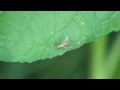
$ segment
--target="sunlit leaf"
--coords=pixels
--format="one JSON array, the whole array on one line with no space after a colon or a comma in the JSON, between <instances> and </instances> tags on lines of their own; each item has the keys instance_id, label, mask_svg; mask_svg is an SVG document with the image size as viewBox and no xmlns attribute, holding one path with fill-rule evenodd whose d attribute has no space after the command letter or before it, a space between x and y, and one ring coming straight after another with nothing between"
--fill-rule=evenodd
<instances>
[{"instance_id":1,"label":"sunlit leaf","mask_svg":"<svg viewBox=\"0 0 120 90\"><path fill-rule=\"evenodd\" d=\"M2 11L4 12L0 12L0 61L13 62L31 62L39 60L43 60L47 58L52 58L63 54L68 51L79 48L81 46L86 43L93 41L113 31L119 31L120 27L120 14L119 12L111 11L65 11L32 11L34 12L26 11L21 11L15 12L16 11L6 12ZM66 41L66 37L70 37L67 39Z\"/></svg>"}]
</instances>

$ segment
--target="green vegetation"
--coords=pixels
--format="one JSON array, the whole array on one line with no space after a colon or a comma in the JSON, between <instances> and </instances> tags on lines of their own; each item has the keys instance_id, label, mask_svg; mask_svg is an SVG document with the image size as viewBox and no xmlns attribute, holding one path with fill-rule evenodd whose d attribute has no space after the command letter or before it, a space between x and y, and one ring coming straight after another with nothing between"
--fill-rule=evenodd
<instances>
[{"instance_id":1,"label":"green vegetation","mask_svg":"<svg viewBox=\"0 0 120 90\"><path fill-rule=\"evenodd\" d=\"M120 12L118 11L81 11L61 12L57 11L57 12L53 11L25 12L19 12L21 11L15 12L16 11L10 12L6 11L6 12L2 11L4 12L0 12L0 67L0 78L120 78L120 73L119 69L120 63L120 48L119 50L120 42L120 33L116 31L120 31Z\"/></svg>"}]
</instances>

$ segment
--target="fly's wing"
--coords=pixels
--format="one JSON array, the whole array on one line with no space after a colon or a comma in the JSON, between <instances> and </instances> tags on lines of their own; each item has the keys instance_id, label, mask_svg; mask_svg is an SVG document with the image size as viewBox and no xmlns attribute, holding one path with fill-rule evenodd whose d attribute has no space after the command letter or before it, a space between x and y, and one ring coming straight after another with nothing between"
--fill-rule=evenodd
<instances>
[{"instance_id":1,"label":"fly's wing","mask_svg":"<svg viewBox=\"0 0 120 90\"><path fill-rule=\"evenodd\" d=\"M61 44L64 45L64 48L69 47L67 46L69 43L69 36L66 36Z\"/></svg>"},{"instance_id":2,"label":"fly's wing","mask_svg":"<svg viewBox=\"0 0 120 90\"><path fill-rule=\"evenodd\" d=\"M66 36L62 42L63 43L68 43L69 39L69 36Z\"/></svg>"}]
</instances>

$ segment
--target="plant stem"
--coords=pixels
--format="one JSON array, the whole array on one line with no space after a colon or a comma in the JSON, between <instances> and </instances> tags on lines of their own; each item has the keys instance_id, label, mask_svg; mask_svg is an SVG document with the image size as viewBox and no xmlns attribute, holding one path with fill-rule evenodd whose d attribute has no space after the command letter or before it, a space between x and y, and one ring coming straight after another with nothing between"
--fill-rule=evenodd
<instances>
[{"instance_id":1,"label":"plant stem","mask_svg":"<svg viewBox=\"0 0 120 90\"><path fill-rule=\"evenodd\" d=\"M105 62L105 58L104 60L106 49L107 41L107 37L103 37L105 38L101 38L101 39L94 42L93 43L91 48L91 52L90 67L90 78L98 79L107 78L106 73Z\"/></svg>"},{"instance_id":2,"label":"plant stem","mask_svg":"<svg viewBox=\"0 0 120 90\"><path fill-rule=\"evenodd\" d=\"M112 48L111 48L109 53L108 54L106 65L107 64L108 77L111 78L114 76L116 68L117 68L117 64L119 63L120 57L120 48L119 50L120 46L120 34L119 34L116 39L112 46Z\"/></svg>"}]
</instances>

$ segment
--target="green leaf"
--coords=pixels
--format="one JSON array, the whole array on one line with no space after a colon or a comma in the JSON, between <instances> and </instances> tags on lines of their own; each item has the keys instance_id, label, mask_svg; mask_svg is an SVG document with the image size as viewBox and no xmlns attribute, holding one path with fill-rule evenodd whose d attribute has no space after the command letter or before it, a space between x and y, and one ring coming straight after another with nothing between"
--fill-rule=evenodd
<instances>
[{"instance_id":1,"label":"green leaf","mask_svg":"<svg viewBox=\"0 0 120 90\"><path fill-rule=\"evenodd\" d=\"M113 31L119 31L120 27L120 12L114 11L63 11L30 11L19 11L17 12L13 11L7 12L9 11L2 11L4 12L0 12L0 61L13 62L31 62L39 60L43 60L47 58L52 58L63 54L68 51L78 48L84 44L95 40ZM70 37L67 40L66 37ZM57 47L59 46L60 48Z\"/></svg>"}]
</instances>

